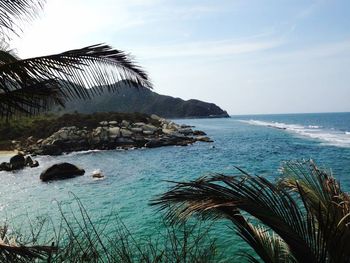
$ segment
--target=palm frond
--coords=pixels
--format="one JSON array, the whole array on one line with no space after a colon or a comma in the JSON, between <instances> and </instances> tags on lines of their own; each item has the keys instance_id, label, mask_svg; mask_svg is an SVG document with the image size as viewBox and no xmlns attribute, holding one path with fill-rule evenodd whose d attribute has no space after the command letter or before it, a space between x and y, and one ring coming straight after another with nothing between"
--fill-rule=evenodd
<instances>
[{"instance_id":1,"label":"palm frond","mask_svg":"<svg viewBox=\"0 0 350 263\"><path fill-rule=\"evenodd\" d=\"M0 228L0 262L27 262L31 261L35 259L44 259L49 255L57 251L57 248L53 246L34 246L36 245L29 246L23 245L18 243L14 237L8 237L8 228L5 224L5 226Z\"/></svg>"},{"instance_id":2,"label":"palm frond","mask_svg":"<svg viewBox=\"0 0 350 263\"><path fill-rule=\"evenodd\" d=\"M40 9L42 9L43 4L47 1L44 0L2 0L0 3L0 31L2 35L8 37L8 33L12 32L13 33L17 33L21 28L21 22L25 22L29 21L35 17Z\"/></svg>"},{"instance_id":3,"label":"palm frond","mask_svg":"<svg viewBox=\"0 0 350 263\"><path fill-rule=\"evenodd\" d=\"M342 191L340 185L328 170L318 168L314 162L311 160L302 162L288 162L283 165L282 169L284 177L278 183L278 187L296 192L306 208L317 220L318 230L323 233L323 242L335 262L342 262L343 259L349 257L350 245L350 198L348 194Z\"/></svg>"},{"instance_id":4,"label":"palm frond","mask_svg":"<svg viewBox=\"0 0 350 263\"><path fill-rule=\"evenodd\" d=\"M287 191L278 188L263 177L245 175L231 176L218 175L194 181L187 183L176 183L178 184L152 203L160 206L160 209L166 209L170 207L168 214L168 218L173 218L177 216L183 217L187 217L195 213L199 214L212 215L214 218L221 217L233 218L237 214L237 210L243 211L249 214L261 222L281 237L288 246L293 257L301 262L320 262L325 261L326 255L324 246L322 246L322 233L317 232L317 227L315 219L311 216L304 216L305 212Z\"/></svg>"},{"instance_id":5,"label":"palm frond","mask_svg":"<svg viewBox=\"0 0 350 263\"><path fill-rule=\"evenodd\" d=\"M16 90L5 93L0 93L0 118L8 118L12 116L19 115L31 115L40 113L43 110L47 110L56 105L64 107L64 100L62 91L58 88L56 80L49 80L29 86L25 89Z\"/></svg>"},{"instance_id":6,"label":"palm frond","mask_svg":"<svg viewBox=\"0 0 350 263\"><path fill-rule=\"evenodd\" d=\"M99 44L80 49L72 50L58 54L21 60L10 54L6 53L0 53L0 116L9 116L20 112L32 114L37 112L41 109L48 109L51 105L46 102L51 95L49 91L50 86L55 90L59 89L58 95L55 99L59 97L59 103L63 104L66 100L78 98L88 99L92 96L102 92L99 86L107 86L108 91L115 91L119 86L127 84L131 86L152 88L152 85L148 78L147 74L131 60L127 54L119 50L114 49L107 45L103 44ZM12 94L31 94L34 96L26 97L26 101L16 101L16 97ZM36 96L35 91L39 91L38 86L45 86L46 90L42 91L40 96ZM37 97L44 98L45 93L48 97L41 102ZM7 96L13 97L7 100ZM44 103L47 107L43 108Z\"/></svg>"},{"instance_id":7,"label":"palm frond","mask_svg":"<svg viewBox=\"0 0 350 263\"><path fill-rule=\"evenodd\" d=\"M241 216L237 216L233 222L235 224L238 235L255 251L264 262L275 263L284 262L289 263L293 263L297 262L292 256L288 246L280 237L273 232L264 227L260 226L256 226L248 222L245 217ZM259 262L251 255L246 253L242 254L247 258L249 262Z\"/></svg>"}]
</instances>

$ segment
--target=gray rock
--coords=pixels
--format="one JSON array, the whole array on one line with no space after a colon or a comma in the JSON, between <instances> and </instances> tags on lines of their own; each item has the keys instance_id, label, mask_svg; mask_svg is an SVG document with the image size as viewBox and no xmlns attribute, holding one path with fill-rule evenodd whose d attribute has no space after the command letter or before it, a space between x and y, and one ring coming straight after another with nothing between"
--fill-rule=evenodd
<instances>
[{"instance_id":1,"label":"gray rock","mask_svg":"<svg viewBox=\"0 0 350 263\"><path fill-rule=\"evenodd\" d=\"M130 130L122 128L120 131L122 136L125 137L131 137L133 134Z\"/></svg>"},{"instance_id":2,"label":"gray rock","mask_svg":"<svg viewBox=\"0 0 350 263\"><path fill-rule=\"evenodd\" d=\"M111 127L108 129L109 137L112 138L120 137L120 128L118 127Z\"/></svg>"},{"instance_id":3,"label":"gray rock","mask_svg":"<svg viewBox=\"0 0 350 263\"><path fill-rule=\"evenodd\" d=\"M98 123L102 126L107 126L108 125L108 121L102 121Z\"/></svg>"},{"instance_id":4,"label":"gray rock","mask_svg":"<svg viewBox=\"0 0 350 263\"><path fill-rule=\"evenodd\" d=\"M108 123L110 124L108 125L115 126L119 123L116 121L109 121Z\"/></svg>"},{"instance_id":5,"label":"gray rock","mask_svg":"<svg viewBox=\"0 0 350 263\"><path fill-rule=\"evenodd\" d=\"M86 172L82 169L81 169L74 165L69 163L58 163L60 164L55 164L48 168L44 171L41 173L40 178L43 182L54 180L59 180L72 178L83 175Z\"/></svg>"},{"instance_id":6,"label":"gray rock","mask_svg":"<svg viewBox=\"0 0 350 263\"><path fill-rule=\"evenodd\" d=\"M157 116L159 115L153 114L149 117L151 117L151 119L160 121L161 119L161 117Z\"/></svg>"},{"instance_id":7,"label":"gray rock","mask_svg":"<svg viewBox=\"0 0 350 263\"><path fill-rule=\"evenodd\" d=\"M167 135L169 135L175 137L184 137L186 136L182 134L175 130L169 129L162 129L162 132Z\"/></svg>"},{"instance_id":8,"label":"gray rock","mask_svg":"<svg viewBox=\"0 0 350 263\"><path fill-rule=\"evenodd\" d=\"M119 145L132 145L134 144L134 140L130 139L132 138L118 137L120 138L116 138L116 143Z\"/></svg>"},{"instance_id":9,"label":"gray rock","mask_svg":"<svg viewBox=\"0 0 350 263\"><path fill-rule=\"evenodd\" d=\"M68 130L62 130L62 129L56 133L59 133L57 134L60 139L68 139Z\"/></svg>"},{"instance_id":10,"label":"gray rock","mask_svg":"<svg viewBox=\"0 0 350 263\"><path fill-rule=\"evenodd\" d=\"M189 128L182 128L178 129L178 132L185 135L189 135L193 133L193 130Z\"/></svg>"},{"instance_id":11,"label":"gray rock","mask_svg":"<svg viewBox=\"0 0 350 263\"><path fill-rule=\"evenodd\" d=\"M198 136L195 138L197 141L206 142L212 142L214 141L209 138L210 137L204 136Z\"/></svg>"},{"instance_id":12,"label":"gray rock","mask_svg":"<svg viewBox=\"0 0 350 263\"><path fill-rule=\"evenodd\" d=\"M99 141L108 141L108 128L104 127L98 127L92 131L92 138L94 138L94 140Z\"/></svg>"},{"instance_id":13,"label":"gray rock","mask_svg":"<svg viewBox=\"0 0 350 263\"><path fill-rule=\"evenodd\" d=\"M140 127L142 127L146 125L144 122L135 122L137 123L133 123L133 126Z\"/></svg>"},{"instance_id":14,"label":"gray rock","mask_svg":"<svg viewBox=\"0 0 350 263\"><path fill-rule=\"evenodd\" d=\"M203 136L208 135L204 132L199 130L194 130L193 133L194 136Z\"/></svg>"},{"instance_id":15,"label":"gray rock","mask_svg":"<svg viewBox=\"0 0 350 263\"><path fill-rule=\"evenodd\" d=\"M154 133L154 131L148 130L144 130L143 133L145 135L153 135Z\"/></svg>"},{"instance_id":16,"label":"gray rock","mask_svg":"<svg viewBox=\"0 0 350 263\"><path fill-rule=\"evenodd\" d=\"M142 127L144 131L150 131L154 132L158 130L159 129L155 126L150 124L146 124L148 125L145 125Z\"/></svg>"},{"instance_id":17,"label":"gray rock","mask_svg":"<svg viewBox=\"0 0 350 263\"><path fill-rule=\"evenodd\" d=\"M130 124L131 123L125 120L122 120L121 125L123 127L128 128L128 127Z\"/></svg>"},{"instance_id":18,"label":"gray rock","mask_svg":"<svg viewBox=\"0 0 350 263\"><path fill-rule=\"evenodd\" d=\"M134 127L129 129L132 130L130 131L137 133L142 133L143 129L139 127Z\"/></svg>"},{"instance_id":19,"label":"gray rock","mask_svg":"<svg viewBox=\"0 0 350 263\"><path fill-rule=\"evenodd\" d=\"M104 177L103 173L99 170L95 170L94 172L93 170L92 177L95 178L99 178L97 179L103 178L104 178Z\"/></svg>"}]
</instances>

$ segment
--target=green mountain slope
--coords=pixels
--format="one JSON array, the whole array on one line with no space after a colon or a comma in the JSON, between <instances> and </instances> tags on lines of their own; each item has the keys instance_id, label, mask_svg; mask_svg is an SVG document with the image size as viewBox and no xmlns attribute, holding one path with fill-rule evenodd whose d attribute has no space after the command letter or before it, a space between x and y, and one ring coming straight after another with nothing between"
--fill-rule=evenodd
<instances>
[{"instance_id":1,"label":"green mountain slope","mask_svg":"<svg viewBox=\"0 0 350 263\"><path fill-rule=\"evenodd\" d=\"M114 93L104 92L102 95L94 97L90 100L85 101L79 100L68 102L64 109L58 109L59 112L64 112L64 113L76 111L82 113L107 112L137 112L149 114L154 114L168 118L180 118L203 117L229 117L226 111L223 110L215 104L192 99L186 101L182 99L158 94L150 90L143 88L137 88L121 87Z\"/></svg>"}]
</instances>

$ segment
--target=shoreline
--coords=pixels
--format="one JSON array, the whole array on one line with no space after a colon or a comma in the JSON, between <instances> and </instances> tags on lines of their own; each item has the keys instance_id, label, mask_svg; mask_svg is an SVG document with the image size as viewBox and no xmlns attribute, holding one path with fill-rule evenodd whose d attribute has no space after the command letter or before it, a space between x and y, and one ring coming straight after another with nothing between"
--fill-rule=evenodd
<instances>
[{"instance_id":1,"label":"shoreline","mask_svg":"<svg viewBox=\"0 0 350 263\"><path fill-rule=\"evenodd\" d=\"M7 157L15 155L19 152L18 151L12 150L0 150L0 157Z\"/></svg>"}]
</instances>

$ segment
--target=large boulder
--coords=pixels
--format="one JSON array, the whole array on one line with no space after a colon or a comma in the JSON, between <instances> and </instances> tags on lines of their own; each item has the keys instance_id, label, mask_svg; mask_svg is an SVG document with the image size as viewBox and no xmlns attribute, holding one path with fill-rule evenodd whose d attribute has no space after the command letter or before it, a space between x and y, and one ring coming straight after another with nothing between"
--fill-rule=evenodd
<instances>
[{"instance_id":1,"label":"large boulder","mask_svg":"<svg viewBox=\"0 0 350 263\"><path fill-rule=\"evenodd\" d=\"M130 124L130 122L125 120L122 120L121 125L123 127L128 128L128 127Z\"/></svg>"},{"instance_id":2,"label":"large boulder","mask_svg":"<svg viewBox=\"0 0 350 263\"><path fill-rule=\"evenodd\" d=\"M111 127L108 129L109 137L115 139L116 137L120 137L120 128L118 127Z\"/></svg>"},{"instance_id":3,"label":"large boulder","mask_svg":"<svg viewBox=\"0 0 350 263\"><path fill-rule=\"evenodd\" d=\"M121 130L120 128L121 135L124 137L131 137L133 134L133 132L127 129L122 128Z\"/></svg>"},{"instance_id":4,"label":"large boulder","mask_svg":"<svg viewBox=\"0 0 350 263\"><path fill-rule=\"evenodd\" d=\"M83 175L85 172L84 168L83 170L74 165L69 163L64 162L64 163L55 164L48 168L44 171L41 173L40 178L42 181L59 180L72 178Z\"/></svg>"},{"instance_id":5,"label":"large boulder","mask_svg":"<svg viewBox=\"0 0 350 263\"><path fill-rule=\"evenodd\" d=\"M150 124L146 124L148 125L144 125L143 128L144 131L150 131L154 132L158 130L159 129L155 126Z\"/></svg>"},{"instance_id":6,"label":"large boulder","mask_svg":"<svg viewBox=\"0 0 350 263\"><path fill-rule=\"evenodd\" d=\"M119 123L116 121L110 121L107 123L111 126L115 126Z\"/></svg>"},{"instance_id":7,"label":"large boulder","mask_svg":"<svg viewBox=\"0 0 350 263\"><path fill-rule=\"evenodd\" d=\"M24 155L22 154L17 154L12 157L11 158L9 162L12 168L12 170L16 170L24 168L26 164Z\"/></svg>"}]
</instances>

